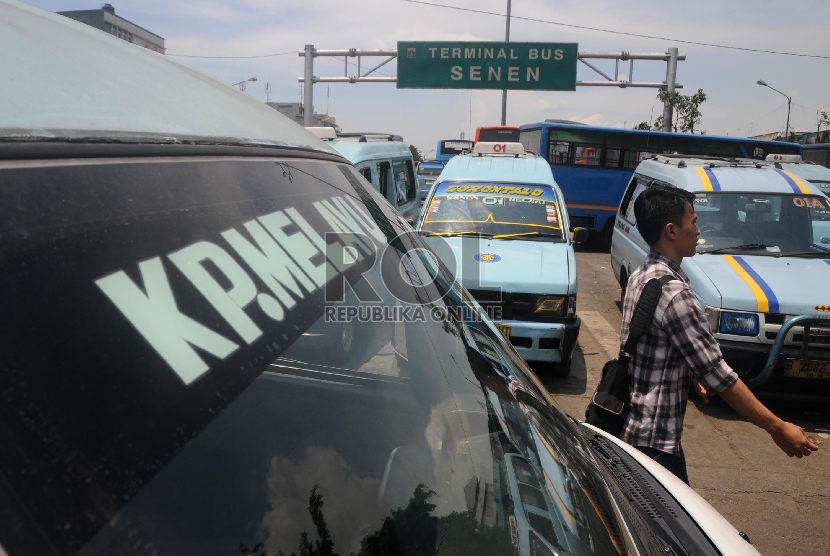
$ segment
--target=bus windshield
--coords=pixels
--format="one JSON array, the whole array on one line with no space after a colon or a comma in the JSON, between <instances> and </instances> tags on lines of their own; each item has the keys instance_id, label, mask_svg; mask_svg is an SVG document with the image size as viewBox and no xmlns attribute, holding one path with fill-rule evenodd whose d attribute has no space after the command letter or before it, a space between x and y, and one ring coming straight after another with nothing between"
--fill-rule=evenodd
<instances>
[{"instance_id":1,"label":"bus windshield","mask_svg":"<svg viewBox=\"0 0 830 556\"><path fill-rule=\"evenodd\" d=\"M826 258L830 252L830 200L818 195L781 195L761 193L707 193L696 195L694 205L698 218L697 225L701 231L698 240L698 253L742 253L756 255L786 256L791 255L808 256L814 253L818 256Z\"/></svg>"},{"instance_id":2,"label":"bus windshield","mask_svg":"<svg viewBox=\"0 0 830 556\"><path fill-rule=\"evenodd\" d=\"M440 162L446 163L453 157L459 154L472 150L473 146L473 142L468 140L442 140L437 143L436 155L435 159Z\"/></svg>"},{"instance_id":3,"label":"bus windshield","mask_svg":"<svg viewBox=\"0 0 830 556\"><path fill-rule=\"evenodd\" d=\"M488 126L477 128L475 142L519 142L519 128L514 126Z\"/></svg>"},{"instance_id":4,"label":"bus windshield","mask_svg":"<svg viewBox=\"0 0 830 556\"><path fill-rule=\"evenodd\" d=\"M528 239L541 238L557 240L564 240L561 209L553 189L545 185L539 185L445 182L440 184L427 209L421 231L437 235L484 235L499 239L523 238Z\"/></svg>"}]
</instances>

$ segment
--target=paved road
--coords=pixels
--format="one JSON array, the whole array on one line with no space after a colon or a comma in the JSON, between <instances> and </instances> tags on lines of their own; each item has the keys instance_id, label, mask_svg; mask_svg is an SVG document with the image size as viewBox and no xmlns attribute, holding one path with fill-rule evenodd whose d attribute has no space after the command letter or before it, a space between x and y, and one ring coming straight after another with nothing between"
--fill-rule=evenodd
<instances>
[{"instance_id":1,"label":"paved road","mask_svg":"<svg viewBox=\"0 0 830 556\"><path fill-rule=\"evenodd\" d=\"M747 533L758 550L766 555L830 555L830 396L823 402L765 400L766 405L778 415L803 427L820 445L819 451L804 459L789 458L781 452L766 433L750 424L718 398L705 406L696 397L688 403L683 440L692 487L719 511L738 529ZM579 285L578 312L583 320L571 376L565 379L546 378L542 369L537 371L564 411L582 417L589 396L593 391L603 364L617 352L621 317L619 303L620 290L614 279L609 254L582 249L577 254Z\"/></svg>"}]
</instances>

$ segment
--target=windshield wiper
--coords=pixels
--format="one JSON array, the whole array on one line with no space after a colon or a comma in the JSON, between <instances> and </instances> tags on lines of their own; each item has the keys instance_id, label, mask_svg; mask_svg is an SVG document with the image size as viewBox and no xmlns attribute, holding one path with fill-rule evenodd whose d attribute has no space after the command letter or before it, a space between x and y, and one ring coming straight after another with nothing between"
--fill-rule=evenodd
<instances>
[{"instance_id":1,"label":"windshield wiper","mask_svg":"<svg viewBox=\"0 0 830 556\"><path fill-rule=\"evenodd\" d=\"M701 251L700 254L709 254L731 250L755 250L764 249L770 247L776 247L773 245L758 243L748 243L734 246L724 247L708 251Z\"/></svg>"},{"instance_id":2,"label":"windshield wiper","mask_svg":"<svg viewBox=\"0 0 830 556\"><path fill-rule=\"evenodd\" d=\"M532 235L540 235L539 231L534 231L530 232L513 233L507 234L498 234L493 236L493 239L500 239L505 238L525 236Z\"/></svg>"},{"instance_id":3,"label":"windshield wiper","mask_svg":"<svg viewBox=\"0 0 830 556\"><path fill-rule=\"evenodd\" d=\"M427 232L427 235L432 236L450 237L459 236L469 236L488 237L492 237L492 234L490 234L473 230L465 230L461 231L457 231L435 232Z\"/></svg>"},{"instance_id":4,"label":"windshield wiper","mask_svg":"<svg viewBox=\"0 0 830 556\"><path fill-rule=\"evenodd\" d=\"M826 251L810 251L792 252L788 252L780 253L779 256L786 257L805 257L826 258L830 258L830 250Z\"/></svg>"}]
</instances>

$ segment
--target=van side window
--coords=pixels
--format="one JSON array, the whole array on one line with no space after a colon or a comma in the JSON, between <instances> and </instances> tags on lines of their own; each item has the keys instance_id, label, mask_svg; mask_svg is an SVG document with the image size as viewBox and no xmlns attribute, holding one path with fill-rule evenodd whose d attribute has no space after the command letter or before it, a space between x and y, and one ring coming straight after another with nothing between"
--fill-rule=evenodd
<instances>
[{"instance_id":1,"label":"van side window","mask_svg":"<svg viewBox=\"0 0 830 556\"><path fill-rule=\"evenodd\" d=\"M399 207L407 203L407 193L411 183L410 174L407 173L407 167L405 163L408 161L398 160L392 162L392 167L394 178L396 203Z\"/></svg>"},{"instance_id":2,"label":"van side window","mask_svg":"<svg viewBox=\"0 0 830 556\"><path fill-rule=\"evenodd\" d=\"M634 202L639 195L651 184L651 180L640 176L634 176L632 179L624 196L620 208L620 215L626 220L632 224L636 224L636 220L634 214Z\"/></svg>"},{"instance_id":3,"label":"van side window","mask_svg":"<svg viewBox=\"0 0 830 556\"><path fill-rule=\"evenodd\" d=\"M412 201L416 198L417 194L417 181L415 178L413 164L411 160L406 160L405 163L406 168L407 186L407 201Z\"/></svg>"},{"instance_id":4,"label":"van side window","mask_svg":"<svg viewBox=\"0 0 830 556\"><path fill-rule=\"evenodd\" d=\"M372 183L372 181L371 168L367 167L359 169L360 174L370 183Z\"/></svg>"},{"instance_id":5,"label":"van side window","mask_svg":"<svg viewBox=\"0 0 830 556\"><path fill-rule=\"evenodd\" d=\"M390 178L391 167L389 162L379 162L377 165L379 191L384 198L389 199L388 193Z\"/></svg>"}]
</instances>

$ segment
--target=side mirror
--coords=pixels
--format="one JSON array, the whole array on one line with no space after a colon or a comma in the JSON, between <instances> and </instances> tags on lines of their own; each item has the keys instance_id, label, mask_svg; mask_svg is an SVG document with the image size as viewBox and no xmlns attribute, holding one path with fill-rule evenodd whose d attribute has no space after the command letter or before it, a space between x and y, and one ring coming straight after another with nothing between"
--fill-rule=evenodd
<instances>
[{"instance_id":1,"label":"side mirror","mask_svg":"<svg viewBox=\"0 0 830 556\"><path fill-rule=\"evenodd\" d=\"M585 228L581 227L577 227L572 231L572 235L571 237L573 242L578 243L583 243L589 240L589 231Z\"/></svg>"}]
</instances>

